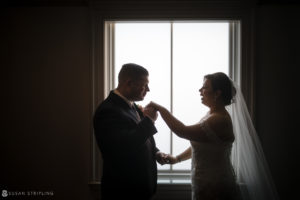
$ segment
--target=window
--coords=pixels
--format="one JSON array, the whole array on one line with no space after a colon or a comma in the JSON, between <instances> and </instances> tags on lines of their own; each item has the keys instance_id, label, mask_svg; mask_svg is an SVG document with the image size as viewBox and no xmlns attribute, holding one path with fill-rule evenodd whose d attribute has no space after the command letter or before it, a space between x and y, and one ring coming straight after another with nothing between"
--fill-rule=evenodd
<instances>
[{"instance_id":1,"label":"window","mask_svg":"<svg viewBox=\"0 0 300 200\"><path fill-rule=\"evenodd\" d=\"M221 71L229 75L234 79L238 81L240 72L239 65L240 46L239 21L170 21L148 22L118 21L107 21L105 24L105 88L107 93L117 85L117 76L121 66L125 63L137 63L147 68L149 72L149 84L150 90L143 102L136 102L144 107L151 100L163 105L171 111L175 116L186 124L192 124L197 123L208 110L201 102L198 89L202 86L203 76L206 74ZM159 132L154 136L158 147L163 152L175 155L179 154L189 146L189 141L179 138L172 133L160 117L155 124ZM189 174L191 166L191 159L175 165L166 165L162 166L158 165L159 173L159 182L164 183L181 183L190 181Z\"/></svg>"}]
</instances>

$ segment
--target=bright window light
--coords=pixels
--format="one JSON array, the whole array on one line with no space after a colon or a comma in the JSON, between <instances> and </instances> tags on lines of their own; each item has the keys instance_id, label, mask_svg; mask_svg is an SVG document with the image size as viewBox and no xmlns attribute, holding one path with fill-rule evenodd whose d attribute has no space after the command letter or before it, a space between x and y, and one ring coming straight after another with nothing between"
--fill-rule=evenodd
<instances>
[{"instance_id":1,"label":"bright window light","mask_svg":"<svg viewBox=\"0 0 300 200\"><path fill-rule=\"evenodd\" d=\"M122 65L126 63L135 63L143 66L149 70L150 90L143 102L135 102L143 106L147 105L150 101L154 101L168 108L176 117L187 125L195 124L203 117L208 110L205 106L201 104L199 89L201 88L203 80L203 76L207 74L220 71L229 74L229 26L230 22L200 22L195 22L114 22L114 72L115 87L117 84L117 75ZM177 155L190 146L190 142L180 138L171 132L160 116L155 124L159 132L155 136L155 140L158 148L163 152ZM189 171L191 167L191 159L171 166L167 165L162 166L158 165L159 171Z\"/></svg>"}]
</instances>

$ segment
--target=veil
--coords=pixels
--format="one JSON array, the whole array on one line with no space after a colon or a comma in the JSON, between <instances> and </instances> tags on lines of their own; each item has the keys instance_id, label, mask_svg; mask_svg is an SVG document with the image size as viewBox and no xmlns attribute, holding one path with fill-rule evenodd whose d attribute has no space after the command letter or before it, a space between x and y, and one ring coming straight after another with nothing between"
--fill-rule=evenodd
<instances>
[{"instance_id":1,"label":"veil","mask_svg":"<svg viewBox=\"0 0 300 200\"><path fill-rule=\"evenodd\" d=\"M232 164L236 174L237 181L239 184L242 197L243 200L280 200L278 195L269 170L267 162L264 155L263 150L261 146L260 141L257 135L250 116L245 102L241 91L237 85L232 81L233 85L236 89L236 94L233 103L227 107L232 119L233 126L233 130L235 135L235 142L233 143L232 154L231 153Z\"/></svg>"}]
</instances>

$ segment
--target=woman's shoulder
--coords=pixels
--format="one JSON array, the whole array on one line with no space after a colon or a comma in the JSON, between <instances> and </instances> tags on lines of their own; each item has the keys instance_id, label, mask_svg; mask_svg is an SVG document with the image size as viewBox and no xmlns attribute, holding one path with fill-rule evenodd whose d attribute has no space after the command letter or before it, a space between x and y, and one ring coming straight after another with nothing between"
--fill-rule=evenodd
<instances>
[{"instance_id":1,"label":"woman's shoulder","mask_svg":"<svg viewBox=\"0 0 300 200\"><path fill-rule=\"evenodd\" d=\"M213 113L209 115L205 121L205 122L222 141L232 141L234 140L234 136L232 126L232 122L229 114L223 113Z\"/></svg>"},{"instance_id":2,"label":"woman's shoulder","mask_svg":"<svg viewBox=\"0 0 300 200\"><path fill-rule=\"evenodd\" d=\"M207 116L205 121L207 121L210 125L215 126L229 125L233 122L231 122L231 118L229 114L225 113L215 112L217 113L212 113Z\"/></svg>"}]
</instances>

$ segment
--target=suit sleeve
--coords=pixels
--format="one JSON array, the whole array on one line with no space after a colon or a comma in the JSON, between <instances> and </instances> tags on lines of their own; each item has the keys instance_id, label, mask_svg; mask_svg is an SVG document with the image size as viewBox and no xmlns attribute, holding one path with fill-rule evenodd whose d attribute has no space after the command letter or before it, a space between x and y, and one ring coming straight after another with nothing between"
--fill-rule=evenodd
<instances>
[{"instance_id":1,"label":"suit sleeve","mask_svg":"<svg viewBox=\"0 0 300 200\"><path fill-rule=\"evenodd\" d=\"M122 149L126 150L131 149L133 150L144 144L145 144L146 140L157 132L157 131L150 118L145 117L137 124L130 119L122 115L117 111L112 110L108 109L106 110L102 110L96 113L94 119L94 125L96 138L98 143L102 148L103 150L108 149Z\"/></svg>"}]
</instances>

